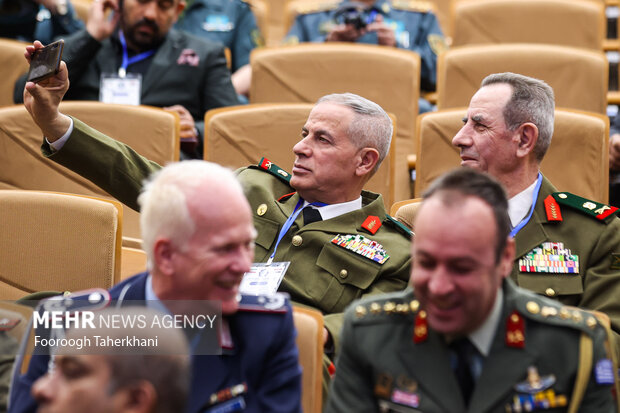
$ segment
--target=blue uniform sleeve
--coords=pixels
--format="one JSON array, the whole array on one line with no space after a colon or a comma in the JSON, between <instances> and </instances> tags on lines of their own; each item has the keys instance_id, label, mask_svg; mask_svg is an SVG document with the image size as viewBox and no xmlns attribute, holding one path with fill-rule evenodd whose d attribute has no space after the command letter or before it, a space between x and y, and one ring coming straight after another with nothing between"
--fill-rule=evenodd
<instances>
[{"instance_id":1,"label":"blue uniform sleeve","mask_svg":"<svg viewBox=\"0 0 620 413\"><path fill-rule=\"evenodd\" d=\"M8 413L34 413L37 409L37 404L31 394L31 389L34 382L43 375L47 373L49 360L49 356L41 355L33 355L29 363L29 367L26 373L22 375L18 372L15 376L10 386L9 407Z\"/></svg>"},{"instance_id":2,"label":"blue uniform sleeve","mask_svg":"<svg viewBox=\"0 0 620 413\"><path fill-rule=\"evenodd\" d=\"M436 83L437 61L437 48L444 45L443 34L435 14L431 12L422 13L417 32L410 33L411 37L411 41L408 49L413 51L419 54L421 59L421 88L424 90L434 90Z\"/></svg>"},{"instance_id":3,"label":"blue uniform sleeve","mask_svg":"<svg viewBox=\"0 0 620 413\"><path fill-rule=\"evenodd\" d=\"M234 39L231 52L232 56L232 72L249 63L249 56L251 51L262 42L260 32L258 28L254 14L248 5L244 3L240 7L241 9L235 27Z\"/></svg>"},{"instance_id":4,"label":"blue uniform sleeve","mask_svg":"<svg viewBox=\"0 0 620 413\"><path fill-rule=\"evenodd\" d=\"M319 27L322 21L321 14L301 14L296 17L293 25L285 38L285 43L319 42L324 42L326 36L320 31Z\"/></svg>"},{"instance_id":5,"label":"blue uniform sleeve","mask_svg":"<svg viewBox=\"0 0 620 413\"><path fill-rule=\"evenodd\" d=\"M276 413L301 413L301 395L302 391L301 370L298 360L298 351L295 340L295 330L291 306L287 302L287 312L280 326L279 332L275 338L264 361L262 387L257 391L262 411Z\"/></svg>"}]
</instances>

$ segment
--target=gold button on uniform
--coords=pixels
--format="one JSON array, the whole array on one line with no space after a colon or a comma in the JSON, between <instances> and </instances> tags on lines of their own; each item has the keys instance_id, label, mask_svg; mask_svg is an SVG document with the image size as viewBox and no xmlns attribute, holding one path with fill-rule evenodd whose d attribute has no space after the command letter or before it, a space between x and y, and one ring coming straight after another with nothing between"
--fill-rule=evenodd
<instances>
[{"instance_id":1,"label":"gold button on uniform","mask_svg":"<svg viewBox=\"0 0 620 413\"><path fill-rule=\"evenodd\" d=\"M297 235L295 235L292 239L292 244L297 247L301 245L303 241L303 239L301 236Z\"/></svg>"},{"instance_id":2,"label":"gold button on uniform","mask_svg":"<svg viewBox=\"0 0 620 413\"><path fill-rule=\"evenodd\" d=\"M552 288L548 288L545 290L545 294L549 297L554 297L556 294L555 290Z\"/></svg>"},{"instance_id":3,"label":"gold button on uniform","mask_svg":"<svg viewBox=\"0 0 620 413\"><path fill-rule=\"evenodd\" d=\"M264 215L266 213L267 209L267 205L263 203L264 204L260 204L257 209L257 214L260 216Z\"/></svg>"},{"instance_id":4,"label":"gold button on uniform","mask_svg":"<svg viewBox=\"0 0 620 413\"><path fill-rule=\"evenodd\" d=\"M342 269L339 274L341 278L346 278L348 275L348 271L346 269Z\"/></svg>"},{"instance_id":5,"label":"gold button on uniform","mask_svg":"<svg viewBox=\"0 0 620 413\"><path fill-rule=\"evenodd\" d=\"M539 305L535 302L534 301L530 301L526 304L526 308L528 311L529 312L533 314L538 314L540 310L540 309Z\"/></svg>"}]
</instances>

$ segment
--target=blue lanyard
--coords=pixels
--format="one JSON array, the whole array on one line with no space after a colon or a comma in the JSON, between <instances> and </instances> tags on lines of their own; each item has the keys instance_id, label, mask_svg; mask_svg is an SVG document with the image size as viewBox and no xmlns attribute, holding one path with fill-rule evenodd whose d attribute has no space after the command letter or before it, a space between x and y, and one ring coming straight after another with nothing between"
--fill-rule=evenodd
<instances>
[{"instance_id":1,"label":"blue lanyard","mask_svg":"<svg viewBox=\"0 0 620 413\"><path fill-rule=\"evenodd\" d=\"M132 64L140 61L146 59L151 56L155 53L155 49L154 49L141 53L130 58L128 56L127 46L125 38L122 31L119 31L119 37L121 44L123 53L121 66L119 69L119 77L125 77L126 73L127 67Z\"/></svg>"},{"instance_id":2,"label":"blue lanyard","mask_svg":"<svg viewBox=\"0 0 620 413\"><path fill-rule=\"evenodd\" d=\"M542 182L542 175L539 171L538 176L534 190L532 204L528 215L514 228L510 231L510 236L514 238L514 237L530 220L536 205L538 196Z\"/></svg>"},{"instance_id":3,"label":"blue lanyard","mask_svg":"<svg viewBox=\"0 0 620 413\"><path fill-rule=\"evenodd\" d=\"M266 264L271 264L275 256L279 243L290 228L295 220L303 209L301 207L305 201L301 198L300 198L292 214L288 218L285 222L278 236L273 252L269 258ZM308 206L326 206L326 203L318 202L308 203L307 207Z\"/></svg>"}]
</instances>

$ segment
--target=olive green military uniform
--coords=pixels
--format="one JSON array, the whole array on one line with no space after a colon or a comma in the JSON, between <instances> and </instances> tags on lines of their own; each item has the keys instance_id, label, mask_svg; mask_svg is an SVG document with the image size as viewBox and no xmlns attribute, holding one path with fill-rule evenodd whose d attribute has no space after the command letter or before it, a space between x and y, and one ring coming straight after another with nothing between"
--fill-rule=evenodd
<instances>
[{"instance_id":1,"label":"olive green military uniform","mask_svg":"<svg viewBox=\"0 0 620 413\"><path fill-rule=\"evenodd\" d=\"M347 305L364 294L394 291L405 289L409 276L410 258L407 232L387 216L381 196L364 191L362 195L363 208L334 218L304 226L301 214L279 244L274 261L291 261L279 290L289 292L293 301L314 307L326 314L325 323L336 345L341 325L342 313ZM160 166L143 158L123 144L115 141L74 118L74 131L62 150L52 154L44 142L42 149L45 155L90 180L130 207L138 209L136 200L145 178ZM288 183L290 175L273 165L271 169L243 168L238 173L254 213L254 222L258 232L255 257L256 262L265 262L273 251L276 239L283 224L292 213L299 199L297 194L279 199L294 191ZM359 235L378 244L390 257L381 263L333 243L333 239L339 235ZM362 227L369 216L378 218L372 229L374 233Z\"/></svg>"},{"instance_id":2,"label":"olive green military uniform","mask_svg":"<svg viewBox=\"0 0 620 413\"><path fill-rule=\"evenodd\" d=\"M610 317L612 328L616 333L620 333L620 220L613 214L601 220L592 215L587 208L577 208L558 203L556 207L556 216L561 216L561 220L553 221L553 212L546 213L544 202L553 192L561 202L557 189L544 177L533 215L528 224L516 234L516 259L511 278L521 287L559 300L561 303L604 312ZM564 248L570 250L570 254L577 257L579 264L579 273L551 273L543 266L522 271L523 267L519 265L519 260L544 243L562 243ZM575 197L566 193L566 201ZM591 211L597 210L602 205L591 203L598 206ZM579 202L579 206L587 202Z\"/></svg>"},{"instance_id":3,"label":"olive green military uniform","mask_svg":"<svg viewBox=\"0 0 620 413\"><path fill-rule=\"evenodd\" d=\"M469 408L466 408L450 363L449 349L443 336L421 322L425 316L411 290L362 300L347 309L336 372L326 409L326 413L347 412L442 412L449 413L474 412L478 413L530 411L567 412L575 395L584 394L576 407L577 412L617 412L617 403L612 392L617 384L616 364L610 358L607 331L591 313L569 307L517 287L507 279L503 284L504 300L501 314L488 356L484 360L482 370L474 388ZM528 402L533 409L527 410Z\"/></svg>"}]
</instances>

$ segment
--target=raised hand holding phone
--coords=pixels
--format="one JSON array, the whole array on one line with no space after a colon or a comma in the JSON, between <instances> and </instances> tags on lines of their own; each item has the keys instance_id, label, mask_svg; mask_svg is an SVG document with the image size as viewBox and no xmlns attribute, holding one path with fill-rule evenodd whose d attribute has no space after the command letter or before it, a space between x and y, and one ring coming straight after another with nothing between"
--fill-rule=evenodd
<instances>
[{"instance_id":1,"label":"raised hand holding phone","mask_svg":"<svg viewBox=\"0 0 620 413\"><path fill-rule=\"evenodd\" d=\"M69 128L71 123L70 118L64 115L59 112L59 105L69 86L68 71L65 63L60 61L57 72L51 76L41 80L36 83L32 81L28 81L25 86L23 97L25 106L35 122L50 141L54 141L61 137ZM33 45L26 47L25 57L29 62L33 62L33 56L39 50L44 48L43 44L36 40Z\"/></svg>"}]
</instances>

